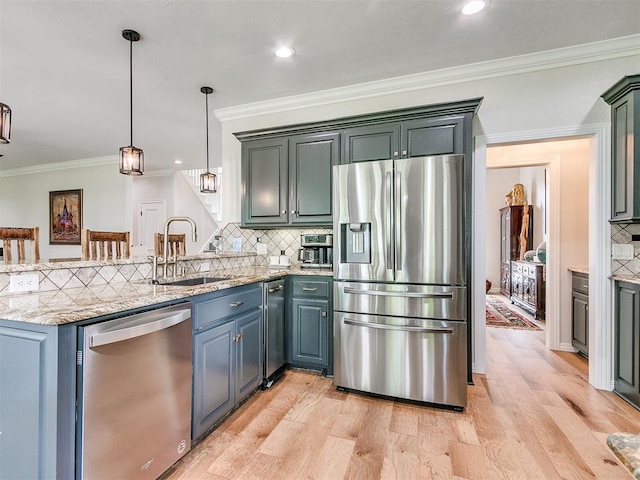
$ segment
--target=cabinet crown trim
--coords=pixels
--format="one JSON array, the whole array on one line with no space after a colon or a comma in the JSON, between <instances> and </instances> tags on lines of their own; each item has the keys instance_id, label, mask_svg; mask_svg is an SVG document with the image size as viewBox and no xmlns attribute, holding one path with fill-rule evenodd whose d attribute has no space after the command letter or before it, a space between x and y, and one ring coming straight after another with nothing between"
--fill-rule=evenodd
<instances>
[{"instance_id":1,"label":"cabinet crown trim","mask_svg":"<svg viewBox=\"0 0 640 480\"><path fill-rule=\"evenodd\" d=\"M475 115L484 97L478 97L460 101L426 105L418 107L392 110L354 116L342 117L324 121L289 125L232 133L239 141L250 140L271 136L303 133L324 132L332 130L338 130L356 125L360 126L419 118L462 115L470 113Z\"/></svg>"},{"instance_id":2,"label":"cabinet crown trim","mask_svg":"<svg viewBox=\"0 0 640 480\"><path fill-rule=\"evenodd\" d=\"M640 74L636 74L634 75L628 75L624 77L602 94L601 97L610 105L614 103L629 92L633 90L640 89Z\"/></svg>"}]
</instances>

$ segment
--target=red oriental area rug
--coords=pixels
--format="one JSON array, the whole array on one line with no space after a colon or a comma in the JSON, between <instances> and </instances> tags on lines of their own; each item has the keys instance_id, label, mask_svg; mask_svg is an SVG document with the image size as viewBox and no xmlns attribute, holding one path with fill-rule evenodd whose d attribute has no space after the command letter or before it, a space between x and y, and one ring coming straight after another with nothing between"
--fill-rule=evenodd
<instances>
[{"instance_id":1,"label":"red oriental area rug","mask_svg":"<svg viewBox=\"0 0 640 480\"><path fill-rule=\"evenodd\" d=\"M541 330L538 326L518 313L509 308L509 306L495 296L487 295L486 298L486 326L520 329Z\"/></svg>"}]
</instances>

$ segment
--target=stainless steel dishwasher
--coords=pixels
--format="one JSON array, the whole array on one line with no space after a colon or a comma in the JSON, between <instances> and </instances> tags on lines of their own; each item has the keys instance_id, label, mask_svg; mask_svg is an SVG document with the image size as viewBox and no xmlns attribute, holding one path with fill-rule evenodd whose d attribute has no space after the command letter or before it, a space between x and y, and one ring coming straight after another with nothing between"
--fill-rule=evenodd
<instances>
[{"instance_id":1,"label":"stainless steel dishwasher","mask_svg":"<svg viewBox=\"0 0 640 480\"><path fill-rule=\"evenodd\" d=\"M80 479L156 479L190 449L191 396L192 382L192 336L191 303L183 303L178 305L154 310L80 328L79 339L81 346L78 360L82 373L80 413Z\"/></svg>"},{"instance_id":2,"label":"stainless steel dishwasher","mask_svg":"<svg viewBox=\"0 0 640 480\"><path fill-rule=\"evenodd\" d=\"M285 300L284 296L285 288L285 283L284 279L277 280L264 283L264 339L265 347L264 376L263 387L270 387L275 379L282 373L286 361L285 352Z\"/></svg>"}]
</instances>

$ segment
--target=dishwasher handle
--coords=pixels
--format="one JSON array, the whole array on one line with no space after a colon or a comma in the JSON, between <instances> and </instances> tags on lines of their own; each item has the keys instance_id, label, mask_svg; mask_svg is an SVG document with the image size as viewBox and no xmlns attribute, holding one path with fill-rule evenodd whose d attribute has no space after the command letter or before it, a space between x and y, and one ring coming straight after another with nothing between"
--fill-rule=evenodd
<instances>
[{"instance_id":1,"label":"dishwasher handle","mask_svg":"<svg viewBox=\"0 0 640 480\"><path fill-rule=\"evenodd\" d=\"M115 343L131 339L153 333L173 326L183 322L191 317L191 309L183 309L165 317L150 322L106 332L94 334L89 337L89 347L91 348Z\"/></svg>"},{"instance_id":2,"label":"dishwasher handle","mask_svg":"<svg viewBox=\"0 0 640 480\"><path fill-rule=\"evenodd\" d=\"M344 318L344 324L347 325L357 326L369 328L385 330L391 330L408 332L419 333L430 333L453 334L453 328L429 328L414 326L405 326L385 324L366 322Z\"/></svg>"}]
</instances>

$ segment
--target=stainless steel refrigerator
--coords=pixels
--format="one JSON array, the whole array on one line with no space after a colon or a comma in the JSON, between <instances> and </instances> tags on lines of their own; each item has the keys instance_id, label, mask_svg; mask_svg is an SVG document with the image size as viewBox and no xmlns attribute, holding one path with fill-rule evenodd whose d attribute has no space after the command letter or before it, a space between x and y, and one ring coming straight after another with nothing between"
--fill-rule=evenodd
<instances>
[{"instance_id":1,"label":"stainless steel refrigerator","mask_svg":"<svg viewBox=\"0 0 640 480\"><path fill-rule=\"evenodd\" d=\"M334 296L335 386L399 398L446 405L462 410L466 405L467 369L467 303L466 284L464 155L450 155L356 163L334 167Z\"/></svg>"}]
</instances>

